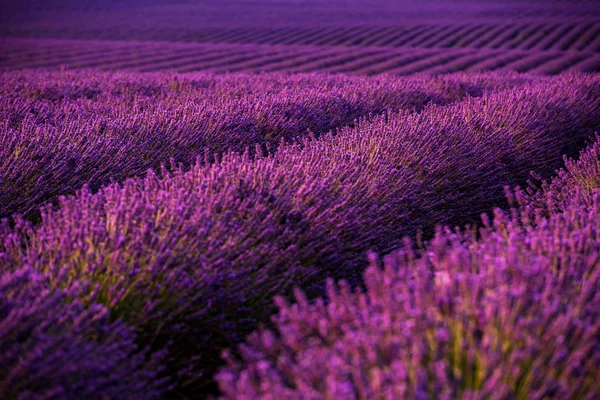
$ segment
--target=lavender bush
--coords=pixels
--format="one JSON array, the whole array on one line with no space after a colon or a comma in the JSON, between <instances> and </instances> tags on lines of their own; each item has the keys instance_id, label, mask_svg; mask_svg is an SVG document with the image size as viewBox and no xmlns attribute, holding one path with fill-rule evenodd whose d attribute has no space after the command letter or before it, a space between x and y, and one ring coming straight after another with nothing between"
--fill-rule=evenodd
<instances>
[{"instance_id":1,"label":"lavender bush","mask_svg":"<svg viewBox=\"0 0 600 400\"><path fill-rule=\"evenodd\" d=\"M24 266L13 272L4 270L0 276L0 373L0 399L101 399L158 399L168 388L165 379L158 379L164 354L158 353L150 354L136 346L136 334L131 328L118 321L111 321L109 310L98 302L98 291L78 280L62 288L56 286L56 278Z\"/></svg>"},{"instance_id":2,"label":"lavender bush","mask_svg":"<svg viewBox=\"0 0 600 400\"><path fill-rule=\"evenodd\" d=\"M565 168L560 170L557 176L550 182L542 182L541 186L543 190L537 190L536 185L531 185L519 200L522 207L531 210L535 210L546 209L547 213L563 209L580 190L585 194L589 193L600 186L600 140L596 134L596 141L584 152L579 160L568 159L565 155L564 160Z\"/></svg>"},{"instance_id":3,"label":"lavender bush","mask_svg":"<svg viewBox=\"0 0 600 400\"><path fill-rule=\"evenodd\" d=\"M421 114L402 113L380 117L317 140L306 139L300 144L281 146L276 153L251 159L248 155L226 154L221 161L208 165L199 162L188 171L176 167L172 173L163 169L160 180L152 171L147 176L108 186L94 195L86 187L75 196L62 197L59 209L44 208L40 225L32 225L16 215L14 228L6 222L0 234L0 272L26 265L39 273L85 280L98 287L98 301L105 305L113 319L121 319L139 332L137 344L159 351L168 348L167 371L177 384L175 391L189 395L204 391L218 363L219 350L239 341L272 312L271 296L288 293L293 285L301 285L311 295L321 293L326 275L358 282L368 249L384 253L401 245L401 237L438 223L461 223L499 203L504 197L503 186L526 182L530 169L547 178L560 166L560 154L573 152L600 124L600 87L596 76L569 75L517 89L466 100L455 105L426 107Z\"/></svg>"},{"instance_id":4,"label":"lavender bush","mask_svg":"<svg viewBox=\"0 0 600 400\"><path fill-rule=\"evenodd\" d=\"M533 81L533 77L509 74L461 75L439 78L418 77L414 78L381 77L373 78L336 76L268 74L261 75L161 74L138 74L87 72L6 72L0 75L0 218L18 212L34 216L43 203L56 202L59 195L72 194L87 183L94 192L112 180L120 182L127 178L141 176L150 168L157 170L171 159L188 167L201 155L211 162L214 154L252 149L258 144L265 150L275 151L281 140L293 141L306 136L309 129L316 136L352 123L357 119L390 111L422 109L427 103L446 104L460 100L467 95L478 96L485 90L508 88Z\"/></svg>"},{"instance_id":5,"label":"lavender bush","mask_svg":"<svg viewBox=\"0 0 600 400\"><path fill-rule=\"evenodd\" d=\"M600 229L599 140L576 162L568 160L568 168L539 193L550 200L545 208L533 210L533 201L517 191L521 207L507 214L496 208L493 220L483 218L484 226L478 233L472 229L454 232L447 228L440 230L424 250L415 254L409 246L384 258L383 270L374 254L364 276L366 290L352 290L347 283L328 281L327 298L310 303L301 289L295 292L296 304L289 304L281 297L275 297L280 311L273 319L277 332L260 328L240 348L241 360L225 352L228 365L216 376L224 399L401 399L593 399L600 396L600 321ZM558 207L551 199L563 199Z\"/></svg>"}]
</instances>

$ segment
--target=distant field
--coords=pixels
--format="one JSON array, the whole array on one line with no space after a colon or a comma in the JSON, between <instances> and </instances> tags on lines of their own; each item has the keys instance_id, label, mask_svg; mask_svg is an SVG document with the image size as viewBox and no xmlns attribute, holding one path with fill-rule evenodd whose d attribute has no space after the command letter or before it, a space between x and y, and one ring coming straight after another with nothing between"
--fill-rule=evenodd
<instances>
[{"instance_id":1,"label":"distant field","mask_svg":"<svg viewBox=\"0 0 600 400\"><path fill-rule=\"evenodd\" d=\"M130 0L4 0L2 8L4 12L0 17L0 31L40 32L47 31L77 32L94 30L131 32L140 29L151 30L157 32L167 28L173 31L201 31L206 28L251 28L326 27L346 28L355 26L374 27L415 26L421 24L437 25L497 23L501 24L558 21L580 21L600 18L600 11L596 0L422 0L371 0L367 2L354 0Z\"/></svg>"},{"instance_id":2,"label":"distant field","mask_svg":"<svg viewBox=\"0 0 600 400\"><path fill-rule=\"evenodd\" d=\"M9 1L5 7L7 11L0 20L0 69L9 70L28 68L96 68L110 70L151 71L272 72L322 72L367 75L386 73L398 75L421 73L482 72L503 69L536 74L557 74L565 71L600 72L600 9L594 1L535 1L521 2L506 0L480 2L465 0L450 3L437 0L416 2L375 0L366 7L360 2L349 0L268 1L230 0L215 3L208 1L129 1L114 3L108 1L78 2L63 0L42 3L31 0L24 2Z\"/></svg>"},{"instance_id":3,"label":"distant field","mask_svg":"<svg viewBox=\"0 0 600 400\"><path fill-rule=\"evenodd\" d=\"M55 69L65 67L78 69L85 68L137 71L141 72L170 70L180 72L200 71L221 72L319 72L370 75L384 73L396 75L407 75L419 73L483 72L502 69L535 74L554 74L566 71L589 72L600 71L600 54L596 51L568 51L550 50L546 51L492 48L409 48L314 45L218 44L208 43L200 44L134 41L96 41L74 40L20 39L0 39L0 69L46 68Z\"/></svg>"},{"instance_id":4,"label":"distant field","mask_svg":"<svg viewBox=\"0 0 600 400\"><path fill-rule=\"evenodd\" d=\"M571 51L600 52L600 18L593 21L569 18L521 23L504 23L423 24L396 26L367 27L363 26L345 27L332 26L268 27L214 27L174 28L166 26L131 27L125 26L108 29L100 27L74 27L67 29L59 29L51 27L35 29L15 29L7 32L7 36L22 37L44 37L70 39L132 40L213 43L248 43L278 45L350 46L371 47L459 48L547 51Z\"/></svg>"}]
</instances>

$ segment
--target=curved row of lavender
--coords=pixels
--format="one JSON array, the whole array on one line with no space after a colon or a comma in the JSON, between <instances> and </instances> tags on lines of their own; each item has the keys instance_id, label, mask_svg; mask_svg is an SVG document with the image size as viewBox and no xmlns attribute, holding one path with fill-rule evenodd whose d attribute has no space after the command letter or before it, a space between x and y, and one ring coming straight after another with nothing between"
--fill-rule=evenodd
<instances>
[{"instance_id":1,"label":"curved row of lavender","mask_svg":"<svg viewBox=\"0 0 600 400\"><path fill-rule=\"evenodd\" d=\"M86 183L95 191L114 180L120 182L127 178L141 176L150 168L157 170L172 159L189 167L199 154L206 153L208 160L227 151L243 151L245 147L259 145L274 152L281 140L292 141L307 135L308 129L317 136L352 123L357 119L390 111L421 110L427 103L446 104L460 100L467 95L476 96L487 90L508 88L533 81L533 77L510 74L464 75L435 78L422 77L410 78L381 77L369 78L338 76L267 74L263 75L153 74L148 75L92 72L29 72L6 73L0 74L0 172L0 218L16 213L34 214L43 203L56 201L59 195L72 194Z\"/></svg>"},{"instance_id":2,"label":"curved row of lavender","mask_svg":"<svg viewBox=\"0 0 600 400\"><path fill-rule=\"evenodd\" d=\"M296 303L292 304L276 296L279 312L273 319L277 331L262 329L252 334L245 345L240 346L241 360L226 354L229 363L217 376L224 399L433 399L594 399L600 396L600 226L600 136L576 163L571 160L554 181L532 197L516 191L520 206L509 213L496 209L492 221L484 214L483 228L458 231L442 228L423 250L416 253L409 246L384 258L383 269L374 254L364 276L366 290L352 290L347 283L328 281L327 298L309 302L301 290L295 291ZM547 198L545 206L538 205L539 198Z\"/></svg>"},{"instance_id":3,"label":"curved row of lavender","mask_svg":"<svg viewBox=\"0 0 600 400\"><path fill-rule=\"evenodd\" d=\"M212 384L211 376L220 363L219 350L239 342L273 312L272 295L289 294L293 285L299 285L313 296L323 293L325 277L359 282L366 251L373 249L382 254L402 245L401 237L441 224L466 222L502 202L505 186L525 183L532 168L542 177L549 177L561 164L561 154L572 154L600 125L600 78L592 75L568 75L504 92L488 94L447 106L428 106L422 112L387 115L341 130L338 134L280 146L277 153L252 159L247 155L226 155L217 163L193 166L190 170L163 171L162 180L154 174L105 187L94 195L86 187L74 196L61 198L59 209L44 209L39 226L16 217L12 227L6 218L0 231L0 270L3 274L25 270L44 276L48 293L65 293L66 304L84 298L83 307L106 307L110 321L132 328L113 343L138 360L161 361L166 369L157 376L171 378L161 389L196 396ZM102 349L101 336L82 333L97 320L81 320L82 326L72 330L66 322L48 333L29 330L19 334L15 316L27 313L31 303L16 296L1 316L0 329L16 340L5 342L11 352L24 353L30 350L41 358L30 366L10 357L0 368L4 372L23 365L15 377L0 376L0 388L10 397L19 397L38 365L46 365L44 378L59 387L62 378L52 376L54 358L35 349L50 337L56 344L52 350L67 355L68 338L80 336ZM138 390L151 394L158 387L145 365L134 365L97 390L117 392L131 382L132 374L139 378ZM83 355L60 359L65 368L87 372L80 364L106 363L102 358ZM29 318L49 322L67 306L46 304ZM87 288L86 294L71 295L73 286ZM65 398L86 392L82 388L66 394Z\"/></svg>"}]
</instances>

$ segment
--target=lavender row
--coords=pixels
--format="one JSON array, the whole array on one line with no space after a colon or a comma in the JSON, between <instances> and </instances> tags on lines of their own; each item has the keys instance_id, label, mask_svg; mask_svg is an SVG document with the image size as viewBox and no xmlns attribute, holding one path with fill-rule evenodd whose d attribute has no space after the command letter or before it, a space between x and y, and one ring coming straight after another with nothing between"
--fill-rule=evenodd
<instances>
[{"instance_id":1,"label":"lavender row","mask_svg":"<svg viewBox=\"0 0 600 400\"><path fill-rule=\"evenodd\" d=\"M504 198L504 186L526 182L531 168L547 178L561 165L561 153L570 153L600 125L600 85L596 76L566 76L532 86L467 100L451 106L429 106L420 114L403 113L382 117L316 140L305 139L301 144L281 146L277 153L252 160L246 155L225 155L220 162L206 166L198 164L187 171L164 172L161 180L152 172L146 177L126 181L122 186L111 184L94 195L86 187L75 196L61 198L59 209L45 209L38 227L17 217L13 229L6 220L0 236L0 270L9 271L25 266L51 276L50 285L61 287L83 279L98 290L98 300L110 310L111 318L124 321L140 333L137 342L141 349L150 344L154 351L170 350L164 362L178 392L204 392L219 361L219 350L242 340L259 322L267 320L272 311L271 296L288 293L293 285L300 285L311 294L320 294L326 276L358 280L369 248L385 253L402 245L401 237L438 223L458 223L488 210Z\"/></svg>"},{"instance_id":2,"label":"lavender row","mask_svg":"<svg viewBox=\"0 0 600 400\"><path fill-rule=\"evenodd\" d=\"M366 290L352 290L347 282L328 280L327 298L309 302L301 289L295 292L296 304L290 304L280 296L275 299L280 311L273 319L276 330L259 329L239 348L240 358L224 352L228 365L216 375L224 399L375 399L508 399L591 399L600 397L600 290L600 139L576 162L571 160L554 181L537 194L549 202L537 209L537 199L520 195L521 210L514 209L509 214L496 209L493 220L484 217L479 241L473 229L457 232L442 228L424 250L415 254L409 246L384 258L383 269L374 253L364 276Z\"/></svg>"},{"instance_id":3,"label":"lavender row","mask_svg":"<svg viewBox=\"0 0 600 400\"><path fill-rule=\"evenodd\" d=\"M256 144L273 152L282 140L292 141L307 135L309 130L318 136L336 128L351 124L357 119L389 111L420 110L428 103L445 104L460 100L467 95L478 96L485 90L508 88L533 81L532 77L507 74L459 75L442 78L365 78L336 76L267 74L255 76L251 75L167 74L113 74L94 72L36 72L2 73L0 83L0 218L16 213L34 214L43 203L56 202L58 195L71 194L87 183L94 191L113 180L120 182L129 177L143 176L148 168L157 169L171 159L188 167L198 155L207 154L207 161L213 161L213 154L243 150Z\"/></svg>"}]
</instances>

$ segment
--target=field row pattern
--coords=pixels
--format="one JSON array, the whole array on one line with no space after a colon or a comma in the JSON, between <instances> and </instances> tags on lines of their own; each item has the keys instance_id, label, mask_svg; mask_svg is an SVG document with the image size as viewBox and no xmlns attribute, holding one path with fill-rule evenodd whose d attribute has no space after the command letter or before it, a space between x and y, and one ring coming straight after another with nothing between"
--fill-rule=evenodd
<instances>
[{"instance_id":1,"label":"field row pattern","mask_svg":"<svg viewBox=\"0 0 600 400\"><path fill-rule=\"evenodd\" d=\"M502 69L539 74L555 74L566 71L589 72L600 72L600 54L592 52L529 51L467 48L459 49L394 48L327 46L297 46L242 44L172 44L168 43L42 40L24 39L0 39L0 69L49 68L90 68L110 70L152 71L171 70L179 72L201 71L224 72L314 72L368 75L384 73L395 75L406 75L421 73L481 72Z\"/></svg>"},{"instance_id":2,"label":"field row pattern","mask_svg":"<svg viewBox=\"0 0 600 400\"><path fill-rule=\"evenodd\" d=\"M231 28L181 28L173 29L157 27L143 28L88 29L80 32L69 30L54 31L50 28L29 34L35 37L70 39L134 40L213 43L244 43L278 45L352 46L371 47L460 48L519 50L528 51L569 51L600 52L600 20L570 21L542 21L537 22L505 24L475 23L456 25L439 24L435 25L422 24L413 26L397 27L309 27L253 28L249 27ZM27 32L14 31L11 36L24 37L29 36Z\"/></svg>"}]
</instances>

